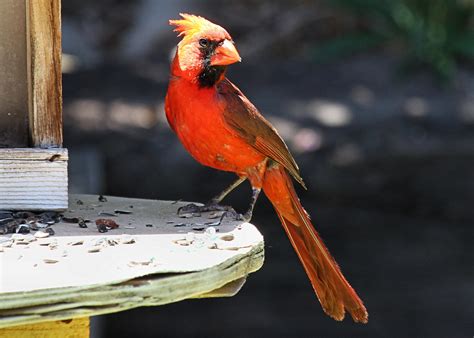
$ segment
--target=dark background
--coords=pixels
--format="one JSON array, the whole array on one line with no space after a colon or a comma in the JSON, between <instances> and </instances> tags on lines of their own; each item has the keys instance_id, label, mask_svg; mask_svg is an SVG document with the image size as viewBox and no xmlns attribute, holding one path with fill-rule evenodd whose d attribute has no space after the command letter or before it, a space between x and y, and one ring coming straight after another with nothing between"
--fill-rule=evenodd
<instances>
[{"instance_id":1,"label":"dark background","mask_svg":"<svg viewBox=\"0 0 474 338\"><path fill-rule=\"evenodd\" d=\"M410 0L244 1L63 0L64 95L65 145L70 151L71 192L173 200L178 199L206 201L232 181L234 176L200 166L186 153L168 127L163 110L171 52L178 40L166 22L182 11L200 14L224 26L233 35L244 62L232 66L228 75L279 130L295 156L309 190L298 191L324 240L370 311L369 325L355 324L348 318L341 324L324 315L300 265L268 201L263 197L258 201L253 222L266 237L266 261L263 269L252 275L238 295L228 299L192 300L160 307L142 308L93 319L93 337L471 337L474 333L473 223L474 219L474 35L473 2L469 0ZM245 185L225 201L242 211L248 205L250 189Z\"/></svg>"}]
</instances>

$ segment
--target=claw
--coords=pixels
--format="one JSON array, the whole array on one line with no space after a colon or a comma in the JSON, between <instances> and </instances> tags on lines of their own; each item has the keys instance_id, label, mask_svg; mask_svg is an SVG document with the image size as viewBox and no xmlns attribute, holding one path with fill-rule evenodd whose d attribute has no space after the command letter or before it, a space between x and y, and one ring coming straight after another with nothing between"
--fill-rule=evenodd
<instances>
[{"instance_id":1,"label":"claw","mask_svg":"<svg viewBox=\"0 0 474 338\"><path fill-rule=\"evenodd\" d=\"M229 212L237 214L234 209L230 206L223 206L216 203L211 202L204 205L197 205L193 203L178 208L177 213L180 216L190 215L200 217L201 213L208 212L223 211L225 215L225 213Z\"/></svg>"},{"instance_id":2,"label":"claw","mask_svg":"<svg viewBox=\"0 0 474 338\"><path fill-rule=\"evenodd\" d=\"M200 214L201 212L201 208L203 208L203 206L199 206L193 203L186 205L178 208L177 213L178 215L189 214Z\"/></svg>"},{"instance_id":3,"label":"claw","mask_svg":"<svg viewBox=\"0 0 474 338\"><path fill-rule=\"evenodd\" d=\"M249 222L251 217L249 218L247 214L241 214L232 209L225 212L222 215L219 222L220 223L222 222L224 218L230 218L236 221L238 221Z\"/></svg>"}]
</instances>

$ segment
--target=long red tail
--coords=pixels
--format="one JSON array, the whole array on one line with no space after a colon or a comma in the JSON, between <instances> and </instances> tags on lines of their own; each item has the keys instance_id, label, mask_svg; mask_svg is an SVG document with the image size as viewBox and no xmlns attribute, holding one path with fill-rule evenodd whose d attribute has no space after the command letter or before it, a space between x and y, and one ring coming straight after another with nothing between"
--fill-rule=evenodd
<instances>
[{"instance_id":1,"label":"long red tail","mask_svg":"<svg viewBox=\"0 0 474 338\"><path fill-rule=\"evenodd\" d=\"M368 323L368 313L362 301L348 282L311 223L309 216L302 206L297 196L292 182L285 169L279 165L274 165L266 170L263 186L263 190L272 203L290 240L302 263L325 313L339 321L344 319L346 309L351 315L355 322Z\"/></svg>"}]
</instances>

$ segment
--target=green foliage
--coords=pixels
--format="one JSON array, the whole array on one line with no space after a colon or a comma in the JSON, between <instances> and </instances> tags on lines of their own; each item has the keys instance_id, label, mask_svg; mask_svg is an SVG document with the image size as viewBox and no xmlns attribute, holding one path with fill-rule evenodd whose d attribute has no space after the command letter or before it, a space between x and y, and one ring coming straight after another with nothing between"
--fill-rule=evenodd
<instances>
[{"instance_id":1,"label":"green foliage","mask_svg":"<svg viewBox=\"0 0 474 338\"><path fill-rule=\"evenodd\" d=\"M358 41L366 41L361 45L366 47L367 41L376 42L392 42L399 43L403 48L406 58L406 64L410 65L421 64L427 65L443 78L449 78L452 74L459 59L474 60L474 0L328 0L330 4L340 6L347 9L358 18L363 19L367 26L361 34L340 39L336 39L323 46L323 50L336 50L342 46L348 47L342 49L342 53L347 52L351 46L357 46Z\"/></svg>"}]
</instances>

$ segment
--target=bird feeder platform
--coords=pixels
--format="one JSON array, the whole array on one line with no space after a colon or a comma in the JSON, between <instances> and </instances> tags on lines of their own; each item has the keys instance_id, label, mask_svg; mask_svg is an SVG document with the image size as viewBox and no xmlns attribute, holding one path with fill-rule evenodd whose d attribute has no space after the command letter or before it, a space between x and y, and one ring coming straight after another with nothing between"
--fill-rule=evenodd
<instances>
[{"instance_id":1,"label":"bird feeder platform","mask_svg":"<svg viewBox=\"0 0 474 338\"><path fill-rule=\"evenodd\" d=\"M221 297L233 296L239 291L248 275L261 267L264 259L264 238L252 224L219 217L218 213L188 214L177 216L177 210L186 202L180 202L134 199L92 195L71 195L69 199L69 209L62 213L62 220L54 224L35 224L39 230L24 234L13 234L0 235L0 337L26 332L30 328L37 331L43 325L55 332L75 332L79 330L88 330L88 321L80 318L116 312L143 306L156 306L192 298Z\"/></svg>"}]
</instances>

